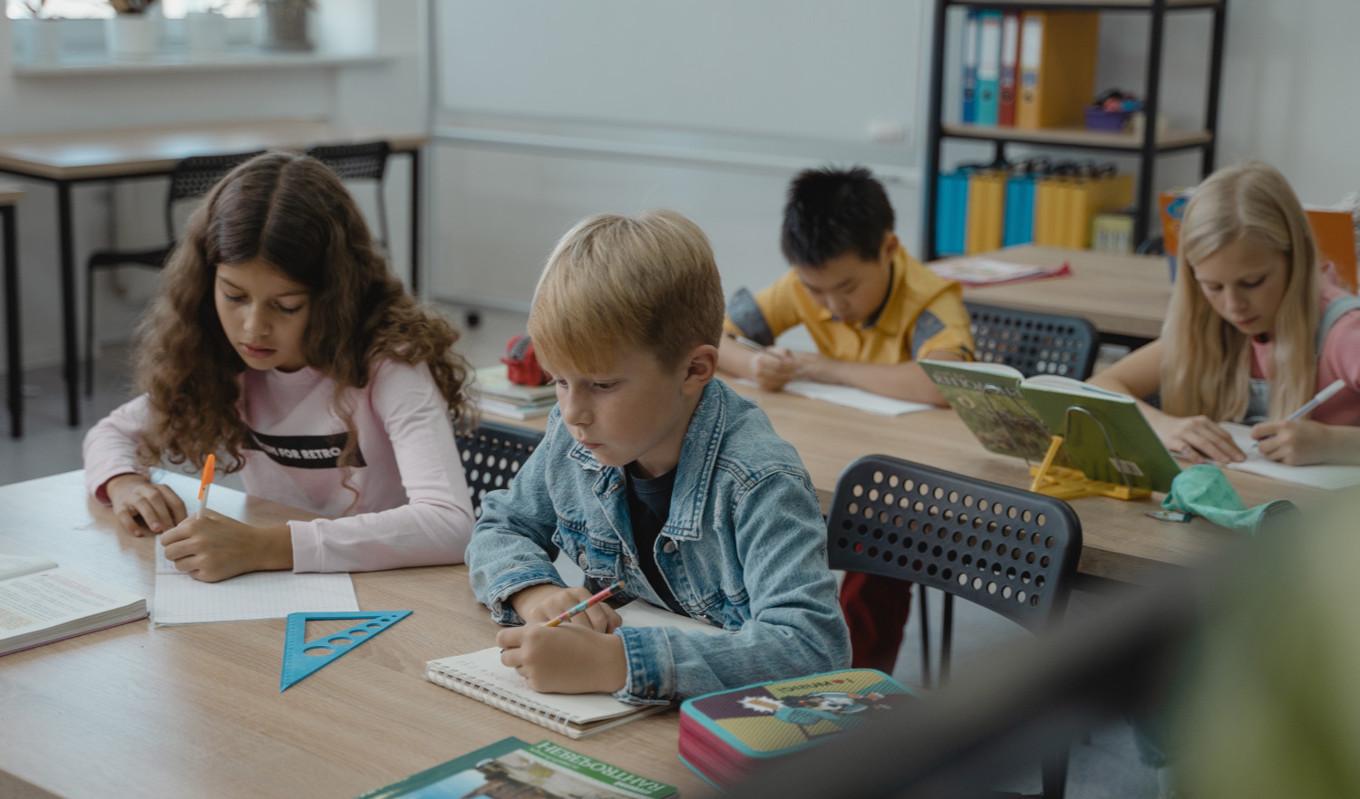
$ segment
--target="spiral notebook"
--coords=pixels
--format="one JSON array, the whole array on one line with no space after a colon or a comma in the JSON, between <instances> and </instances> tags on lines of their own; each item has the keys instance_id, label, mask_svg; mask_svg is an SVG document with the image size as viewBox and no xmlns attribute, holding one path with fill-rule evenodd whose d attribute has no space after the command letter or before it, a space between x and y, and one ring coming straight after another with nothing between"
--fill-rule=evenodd
<instances>
[{"instance_id":1,"label":"spiral notebook","mask_svg":"<svg viewBox=\"0 0 1360 799\"><path fill-rule=\"evenodd\" d=\"M492 647L481 651L428 661L425 677L430 681L575 739L603 731L642 717L669 709L669 705L637 706L621 702L606 694L546 694L532 690L518 672L501 664L499 648ZM723 630L652 606L639 600L618 610L626 627L662 626L721 635Z\"/></svg>"}]
</instances>

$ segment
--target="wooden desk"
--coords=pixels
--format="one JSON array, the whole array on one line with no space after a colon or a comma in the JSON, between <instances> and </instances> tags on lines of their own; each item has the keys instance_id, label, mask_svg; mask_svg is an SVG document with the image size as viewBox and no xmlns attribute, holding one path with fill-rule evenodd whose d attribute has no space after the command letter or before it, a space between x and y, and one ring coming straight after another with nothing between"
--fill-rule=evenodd
<instances>
[{"instance_id":1,"label":"wooden desk","mask_svg":"<svg viewBox=\"0 0 1360 799\"><path fill-rule=\"evenodd\" d=\"M887 454L1003 484L1028 488L1030 480L1024 461L986 452L952 410L942 409L885 417L784 393L771 393L733 383L732 388L761 405L779 434L795 446L810 473L825 511L842 470L858 457L869 454ZM1198 519L1184 524L1157 521L1143 514L1159 508L1153 501L1126 501L1094 496L1070 502L1083 524L1083 550L1078 569L1084 577L1138 584L1149 583L1168 569L1189 566L1220 551L1240 535ZM1230 470L1227 476L1249 506L1282 497L1306 504L1316 491ZM518 422L497 417L498 421L543 429L546 419Z\"/></svg>"},{"instance_id":2,"label":"wooden desk","mask_svg":"<svg viewBox=\"0 0 1360 799\"><path fill-rule=\"evenodd\" d=\"M272 120L173 125L68 134L0 138L0 172L52 183L57 191L63 331L63 356L70 427L79 426L74 277L75 261L71 191L73 184L168 176L178 161L186 156L227 154L264 149L300 150L318 144L336 144L386 139L394 152L408 155L412 162L411 215L411 292L419 294L420 210L420 152L428 138L423 134L394 134L389 131L352 129L317 119L280 119Z\"/></svg>"},{"instance_id":3,"label":"wooden desk","mask_svg":"<svg viewBox=\"0 0 1360 799\"><path fill-rule=\"evenodd\" d=\"M21 438L23 413L22 382L23 375L22 362L18 272L17 265L17 227L15 221L15 208L23 193L18 187L0 184L0 241L3 247L0 257L3 261L3 290L5 295L7 392L11 434L13 438Z\"/></svg>"},{"instance_id":4,"label":"wooden desk","mask_svg":"<svg viewBox=\"0 0 1360 799\"><path fill-rule=\"evenodd\" d=\"M677 760L678 717L675 712L654 716L576 742L424 680L425 660L491 646L497 627L470 593L465 566L410 569L353 575L360 606L371 610L412 609L413 615L280 695L278 688L285 621L267 620L155 628L141 621L0 658L0 797L56 794L80 796L353 796L511 735L531 742L547 739L652 778L676 785L689 797L703 792L702 783ZM0 547L4 552L42 556L95 575L103 581L153 596L153 540L118 533L108 510L85 502L81 471L0 487ZM214 506L231 516L260 523L307 515L218 486L212 495ZM172 476L181 495L195 491L196 481Z\"/></svg>"},{"instance_id":5,"label":"wooden desk","mask_svg":"<svg viewBox=\"0 0 1360 799\"><path fill-rule=\"evenodd\" d=\"M1030 245L1022 245L979 256L991 259L1027 265L1058 266L1067 260L1073 273L1067 277L1038 280L991 287L965 287L964 299L1029 311L1081 316L1091 321L1105 338L1136 344L1159 337L1172 292L1166 257L1122 255Z\"/></svg>"}]
</instances>

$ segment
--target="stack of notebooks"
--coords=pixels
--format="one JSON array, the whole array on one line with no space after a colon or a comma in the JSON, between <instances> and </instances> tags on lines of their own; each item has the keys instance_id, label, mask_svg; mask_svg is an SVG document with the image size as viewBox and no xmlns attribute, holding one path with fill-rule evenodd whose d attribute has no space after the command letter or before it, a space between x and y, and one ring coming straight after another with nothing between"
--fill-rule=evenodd
<instances>
[{"instance_id":1,"label":"stack of notebooks","mask_svg":"<svg viewBox=\"0 0 1360 799\"><path fill-rule=\"evenodd\" d=\"M681 707L679 755L682 762L716 787L738 783L759 765L807 749L910 700L909 690L884 673L871 669L852 669L763 683L688 699Z\"/></svg>"},{"instance_id":2,"label":"stack of notebooks","mask_svg":"<svg viewBox=\"0 0 1360 799\"><path fill-rule=\"evenodd\" d=\"M525 420L545 416L549 413L556 403L555 387L551 384L540 386L527 386L511 383L506 374L505 366L497 365L477 369L474 390L479 407L483 412L520 420Z\"/></svg>"}]
</instances>

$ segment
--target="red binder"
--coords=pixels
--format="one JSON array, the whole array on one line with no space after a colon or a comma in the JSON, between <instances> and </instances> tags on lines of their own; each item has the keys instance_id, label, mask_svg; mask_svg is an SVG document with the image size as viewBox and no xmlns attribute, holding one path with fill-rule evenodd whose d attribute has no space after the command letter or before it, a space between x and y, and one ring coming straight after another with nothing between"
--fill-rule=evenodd
<instances>
[{"instance_id":1,"label":"red binder","mask_svg":"<svg viewBox=\"0 0 1360 799\"><path fill-rule=\"evenodd\" d=\"M999 89L998 126L1014 126L1015 118L1017 85L1019 73L1020 34L1020 11L1006 11L1003 18Z\"/></svg>"}]
</instances>

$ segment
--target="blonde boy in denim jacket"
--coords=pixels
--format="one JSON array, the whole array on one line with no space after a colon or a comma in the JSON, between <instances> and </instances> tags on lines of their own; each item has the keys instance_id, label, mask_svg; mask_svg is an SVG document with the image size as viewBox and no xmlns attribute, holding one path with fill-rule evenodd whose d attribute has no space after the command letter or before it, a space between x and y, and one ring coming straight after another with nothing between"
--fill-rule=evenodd
<instances>
[{"instance_id":1,"label":"blonde boy in denim jacket","mask_svg":"<svg viewBox=\"0 0 1360 799\"><path fill-rule=\"evenodd\" d=\"M535 294L528 326L540 359L555 377L559 403L549 419L545 437L507 490L488 494L466 555L475 594L507 628L497 636L504 664L516 668L537 691L569 693L606 692L633 704L660 704L726 687L845 667L849 660L848 638L826 557L824 522L808 475L793 447L775 434L765 414L714 377L725 304L709 241L695 224L677 213L660 211L634 218L605 214L586 219L565 235L550 257ZM722 628L719 633L621 626L617 612L602 604L556 628L541 624L618 578L626 581L626 594ZM551 563L561 551L586 574L586 587L568 589Z\"/></svg>"}]
</instances>

